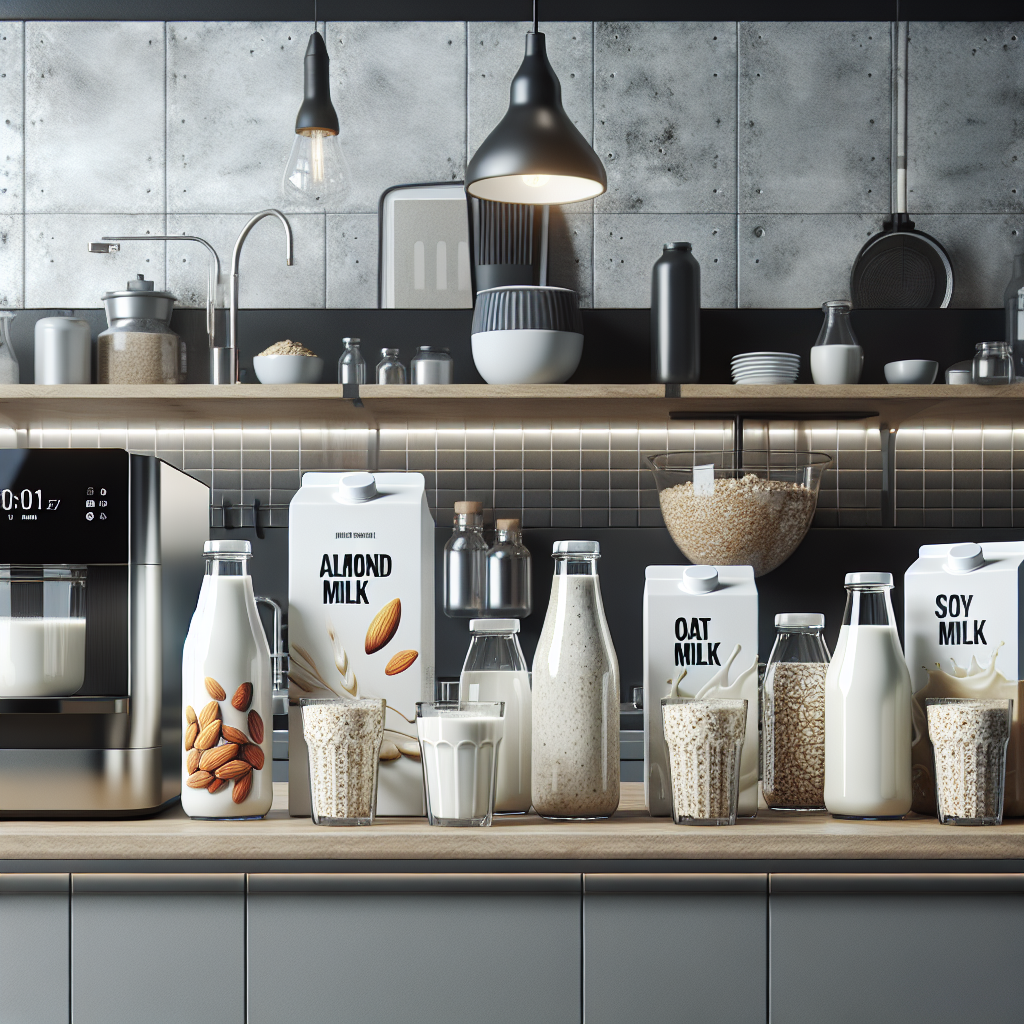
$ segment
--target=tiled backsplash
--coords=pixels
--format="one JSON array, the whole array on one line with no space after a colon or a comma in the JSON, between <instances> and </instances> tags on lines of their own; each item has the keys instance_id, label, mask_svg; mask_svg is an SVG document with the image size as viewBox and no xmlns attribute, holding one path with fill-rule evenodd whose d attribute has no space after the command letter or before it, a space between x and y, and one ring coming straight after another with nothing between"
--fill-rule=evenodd
<instances>
[{"instance_id":1,"label":"tiled backsplash","mask_svg":"<svg viewBox=\"0 0 1024 1024\"><path fill-rule=\"evenodd\" d=\"M295 267L284 267L279 225L263 222L245 251L241 305L256 308L362 308L376 306L377 199L390 184L462 178L466 160L504 112L527 24L507 22L331 22L321 26L332 58L332 86L354 185L337 207L302 207L282 195L279 184L301 98L302 63L310 26L304 22L0 22L0 305L31 308L97 307L101 294L141 270L188 305L203 304L206 259L195 246L127 242L116 256L87 255L86 244L104 234L191 233L210 238L224 262L247 215L271 205L287 211L295 231ZM597 307L644 307L649 303L650 269L665 240L689 239L701 264L705 307L811 307L848 293L849 270L861 245L880 228L890 207L891 84L890 25L881 22L560 22L543 24L567 111L606 162L610 190L594 202L565 208L554 224L553 277ZM911 23L908 68L910 207L918 226L948 247L956 274L954 306L998 307L1014 253L1024 247L1024 178L1020 112L1024 99L1024 23Z\"/></svg>"}]
</instances>

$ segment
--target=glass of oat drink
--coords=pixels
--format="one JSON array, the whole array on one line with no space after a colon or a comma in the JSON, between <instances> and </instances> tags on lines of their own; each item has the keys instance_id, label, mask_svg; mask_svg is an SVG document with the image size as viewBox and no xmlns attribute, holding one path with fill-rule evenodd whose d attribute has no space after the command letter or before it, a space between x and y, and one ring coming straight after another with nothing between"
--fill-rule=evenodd
<instances>
[{"instance_id":1,"label":"glass of oat drink","mask_svg":"<svg viewBox=\"0 0 1024 1024\"><path fill-rule=\"evenodd\" d=\"M661 700L665 739L668 746L672 787L672 815L676 824L699 825L735 825L738 804L741 755L746 727L747 701L730 699L698 699L669 697Z\"/></svg>"},{"instance_id":2,"label":"glass of oat drink","mask_svg":"<svg viewBox=\"0 0 1024 1024\"><path fill-rule=\"evenodd\" d=\"M961 825L999 825L1002 821L1005 783L1006 755L1012 718L1012 699L926 698L926 708L929 738L934 749L936 795L939 821L944 824Z\"/></svg>"},{"instance_id":3,"label":"glass of oat drink","mask_svg":"<svg viewBox=\"0 0 1024 1024\"><path fill-rule=\"evenodd\" d=\"M383 698L346 699L340 698L309 699L300 699L304 738L308 749L308 757L312 819L315 824L335 826L372 824L376 808L378 766L384 728L385 702Z\"/></svg>"}]
</instances>

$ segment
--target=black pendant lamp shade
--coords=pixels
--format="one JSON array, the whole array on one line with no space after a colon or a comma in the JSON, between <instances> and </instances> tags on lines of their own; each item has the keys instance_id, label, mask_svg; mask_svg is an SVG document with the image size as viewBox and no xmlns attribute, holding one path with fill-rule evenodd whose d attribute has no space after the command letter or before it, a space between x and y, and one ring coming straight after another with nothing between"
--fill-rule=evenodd
<instances>
[{"instance_id":1,"label":"black pendant lamp shade","mask_svg":"<svg viewBox=\"0 0 1024 1024\"><path fill-rule=\"evenodd\" d=\"M480 198L503 203L562 204L590 199L607 191L607 178L604 165L562 108L560 83L547 58L544 34L535 31L527 34L525 58L511 85L509 110L476 152L467 167L467 192Z\"/></svg>"},{"instance_id":2,"label":"black pendant lamp shade","mask_svg":"<svg viewBox=\"0 0 1024 1024\"><path fill-rule=\"evenodd\" d=\"M310 36L304 60L304 99L297 116L295 130L297 134L307 134L313 131L321 131L331 135L339 134L339 120L331 99L329 76L329 56L325 42L318 30Z\"/></svg>"}]
</instances>

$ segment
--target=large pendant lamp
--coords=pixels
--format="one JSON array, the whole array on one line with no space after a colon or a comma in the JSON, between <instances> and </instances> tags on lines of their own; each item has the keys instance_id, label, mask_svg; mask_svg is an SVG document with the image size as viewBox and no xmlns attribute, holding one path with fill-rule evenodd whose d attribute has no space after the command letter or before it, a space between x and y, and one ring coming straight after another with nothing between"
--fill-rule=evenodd
<instances>
[{"instance_id":1,"label":"large pendant lamp","mask_svg":"<svg viewBox=\"0 0 1024 1024\"><path fill-rule=\"evenodd\" d=\"M562 204L583 201L604 193L607 188L606 171L600 159L562 108L560 83L546 55L545 36L538 31L537 9L535 0L533 32L527 33L525 58L511 85L509 110L477 150L467 167L466 188L471 195L490 201L519 204Z\"/></svg>"}]
</instances>

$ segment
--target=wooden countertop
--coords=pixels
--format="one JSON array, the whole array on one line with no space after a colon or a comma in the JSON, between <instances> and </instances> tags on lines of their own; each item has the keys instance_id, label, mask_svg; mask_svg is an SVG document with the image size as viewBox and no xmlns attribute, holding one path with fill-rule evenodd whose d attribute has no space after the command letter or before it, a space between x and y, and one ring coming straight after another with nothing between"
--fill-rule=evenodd
<instances>
[{"instance_id":1,"label":"wooden countertop","mask_svg":"<svg viewBox=\"0 0 1024 1024\"><path fill-rule=\"evenodd\" d=\"M532 815L498 818L491 828L468 829L431 827L422 819L379 819L373 827L327 828L287 815L287 785L275 783L275 804L268 818L259 822L192 822L178 806L154 818L128 821L0 821L0 860L262 860L269 859L406 860L577 860L676 859L681 860L864 859L927 860L1024 858L1024 820L1017 819L998 827L947 827L928 817L888 822L838 821L825 814L796 814L761 810L757 817L730 827L708 828L677 826L669 819L652 819L644 809L641 783L624 783L621 809L606 822L554 823Z\"/></svg>"}]
</instances>

